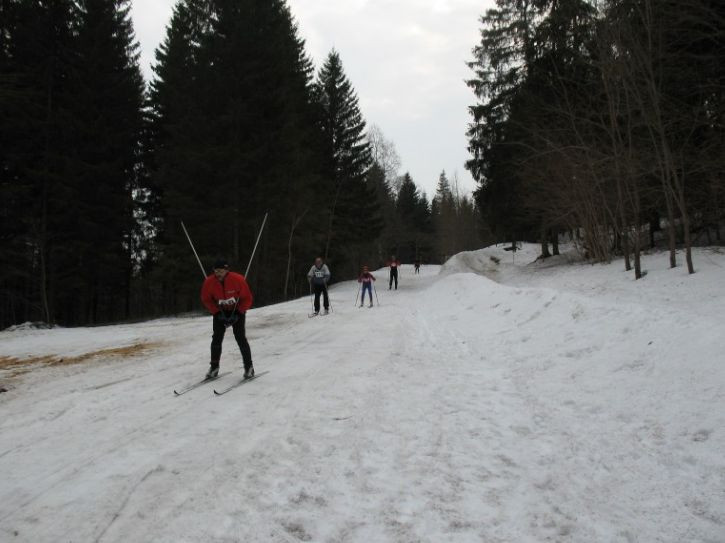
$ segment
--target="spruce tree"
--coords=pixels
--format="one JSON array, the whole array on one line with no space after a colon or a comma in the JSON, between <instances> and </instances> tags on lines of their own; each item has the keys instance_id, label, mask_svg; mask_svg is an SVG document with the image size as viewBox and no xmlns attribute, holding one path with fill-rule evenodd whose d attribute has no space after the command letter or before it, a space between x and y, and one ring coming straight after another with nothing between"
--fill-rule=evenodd
<instances>
[{"instance_id":1,"label":"spruce tree","mask_svg":"<svg viewBox=\"0 0 725 543\"><path fill-rule=\"evenodd\" d=\"M159 311L165 313L190 310L195 306L191 293L199 276L198 266L190 251L180 224L183 220L200 248L206 247L206 240L199 238L201 222L200 203L207 199L204 183L213 172L214 164L209 164L203 153L210 142L205 98L203 49L207 47L212 23L211 3L206 0L181 0L175 6L164 40L156 52L155 76L150 85L149 101L150 121L146 164L149 172L151 194L156 204L154 221L157 225L153 247L153 260L146 272L149 281L156 286L152 296ZM184 293L183 300L179 300L180 292Z\"/></svg>"},{"instance_id":2,"label":"spruce tree","mask_svg":"<svg viewBox=\"0 0 725 543\"><path fill-rule=\"evenodd\" d=\"M446 175L445 171L440 173L436 194L432 203L432 218L435 235L434 247L438 257L441 261L445 261L449 257L458 251L458 227L457 204L452 193L450 183Z\"/></svg>"},{"instance_id":3,"label":"spruce tree","mask_svg":"<svg viewBox=\"0 0 725 543\"><path fill-rule=\"evenodd\" d=\"M316 94L321 114L320 125L324 143L324 165L326 177L330 184L328 189L330 194L327 237L325 245L325 257L349 243L359 243L369 237L376 237L382 226L375 194L366 181L366 174L372 164L370 148L365 136L365 122L360 110L357 96L344 71L339 53L332 49L319 72L316 85ZM369 228L359 228L368 220Z\"/></svg>"},{"instance_id":4,"label":"spruce tree","mask_svg":"<svg viewBox=\"0 0 725 543\"><path fill-rule=\"evenodd\" d=\"M132 258L132 236L134 229L134 193L136 189L143 121L142 113L144 84L138 63L139 54L130 16L130 0L81 0L76 44L76 61L72 78L76 103L73 120L76 146L73 168L75 184L72 196L78 221L67 230L74 235L72 260L67 263L78 283L78 291L70 293L64 304L65 308L76 306L74 313L81 314L87 323L128 316L133 265Z\"/></svg>"},{"instance_id":5,"label":"spruce tree","mask_svg":"<svg viewBox=\"0 0 725 543\"><path fill-rule=\"evenodd\" d=\"M165 300L180 295L172 304L175 311L198 308L198 268L178 222L184 220L206 266L218 255L227 255L234 267L244 269L265 212L270 214L250 279L258 304L280 299L290 281L290 270L298 268L297 248L316 237L313 209L320 193L311 189L321 172L312 90L312 67L286 3L280 0L211 1L189 0L178 4L163 46L159 51L153 90L154 106L154 181L158 186L163 216L162 236L159 241L164 253L158 265L167 284Z\"/></svg>"},{"instance_id":6,"label":"spruce tree","mask_svg":"<svg viewBox=\"0 0 725 543\"><path fill-rule=\"evenodd\" d=\"M74 98L69 82L74 53L74 27L77 16L74 4L69 0L56 0L47 2L6 2L2 4L0 62L0 149L0 214L3 234L0 238L0 281L3 292L0 325L29 320L41 320L52 323L57 319L54 293L63 288L57 283L55 270L59 270L63 263L57 261L57 255L64 245L66 224L74 218L75 210L66 198L73 182L69 166L75 149L71 123Z\"/></svg>"},{"instance_id":7,"label":"spruce tree","mask_svg":"<svg viewBox=\"0 0 725 543\"><path fill-rule=\"evenodd\" d=\"M423 253L427 254L431 253L430 239L433 229L430 205L425 194L421 194L409 173L404 173L396 202L396 209L400 225L396 235L396 243L393 251L400 259L409 261L420 257Z\"/></svg>"},{"instance_id":8,"label":"spruce tree","mask_svg":"<svg viewBox=\"0 0 725 543\"><path fill-rule=\"evenodd\" d=\"M470 159L465 166L479 183L476 199L492 229L504 236L517 237L523 228L520 213L523 205L516 165L518 148L513 147L520 139L517 126L511 123L510 116L513 104L519 94L521 84L526 79L533 48L533 21L540 12L537 3L521 2L514 0L497 0L495 8L489 9L481 19L482 27L480 43L473 50L475 59L468 65L475 73L475 77L467 83L480 101L469 108L473 118L468 130Z\"/></svg>"}]
</instances>

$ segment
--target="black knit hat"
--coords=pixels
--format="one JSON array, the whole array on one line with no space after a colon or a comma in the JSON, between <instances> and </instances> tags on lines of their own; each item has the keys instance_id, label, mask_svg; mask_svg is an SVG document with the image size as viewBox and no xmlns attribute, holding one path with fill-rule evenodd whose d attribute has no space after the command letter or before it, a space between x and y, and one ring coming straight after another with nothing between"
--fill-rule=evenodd
<instances>
[{"instance_id":1,"label":"black knit hat","mask_svg":"<svg viewBox=\"0 0 725 543\"><path fill-rule=\"evenodd\" d=\"M228 269L229 265L227 260L223 258L218 258L215 262L213 268L214 269Z\"/></svg>"}]
</instances>

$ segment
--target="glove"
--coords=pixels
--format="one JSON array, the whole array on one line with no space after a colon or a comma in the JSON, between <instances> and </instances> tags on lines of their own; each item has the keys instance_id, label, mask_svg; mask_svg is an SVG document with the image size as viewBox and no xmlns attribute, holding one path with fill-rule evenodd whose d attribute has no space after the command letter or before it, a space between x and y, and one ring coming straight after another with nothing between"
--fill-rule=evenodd
<instances>
[{"instance_id":1,"label":"glove","mask_svg":"<svg viewBox=\"0 0 725 543\"><path fill-rule=\"evenodd\" d=\"M233 326L237 322L238 318L238 313L234 312L227 315L224 311L220 311L215 313L213 317L216 321L217 320L227 328Z\"/></svg>"},{"instance_id":2,"label":"glove","mask_svg":"<svg viewBox=\"0 0 725 543\"><path fill-rule=\"evenodd\" d=\"M232 326L237 322L238 318L238 312L234 312L229 315L225 317L225 321L224 323L227 328Z\"/></svg>"}]
</instances>

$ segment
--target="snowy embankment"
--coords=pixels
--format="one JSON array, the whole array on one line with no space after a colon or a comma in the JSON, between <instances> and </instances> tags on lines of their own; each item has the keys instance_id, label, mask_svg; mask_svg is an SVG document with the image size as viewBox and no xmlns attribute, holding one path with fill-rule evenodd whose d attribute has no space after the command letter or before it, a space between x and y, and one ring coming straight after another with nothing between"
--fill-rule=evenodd
<instances>
[{"instance_id":1,"label":"snowy embankment","mask_svg":"<svg viewBox=\"0 0 725 543\"><path fill-rule=\"evenodd\" d=\"M606 267L564 262L564 256L534 264L535 247L526 247L514 256L496 248L457 255L442 268L424 267L419 277L403 266L399 291L388 291L383 271L378 273L379 308L353 308L357 284L343 283L332 288L333 315L308 320L309 298L250 311L247 327L257 370L271 373L222 397L214 397L211 384L176 398L171 389L197 379L206 369L211 326L208 318L164 319L141 324L88 329L22 330L0 333L0 383L10 391L0 395L0 541L440 541L725 542L725 255L709 250L696 251L697 275L667 268L667 255L646 256L647 277L637 283L615 263ZM240 355L229 336L222 359L222 371L236 370L216 383L221 387L239 377Z\"/></svg>"}]
</instances>

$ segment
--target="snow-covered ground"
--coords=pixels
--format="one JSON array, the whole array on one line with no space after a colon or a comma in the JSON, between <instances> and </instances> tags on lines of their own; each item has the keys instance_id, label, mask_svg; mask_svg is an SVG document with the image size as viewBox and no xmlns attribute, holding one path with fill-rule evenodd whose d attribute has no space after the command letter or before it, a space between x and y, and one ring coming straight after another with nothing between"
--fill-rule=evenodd
<instances>
[{"instance_id":1,"label":"snow-covered ground","mask_svg":"<svg viewBox=\"0 0 725 543\"><path fill-rule=\"evenodd\" d=\"M419 277L403 266L399 291L388 291L384 270L378 273L379 308L353 308L357 285L345 282L332 287L333 315L308 319L309 298L250 311L247 328L257 370L270 373L219 398L211 392L239 378L240 356L231 336L226 339L221 369L235 373L177 398L171 391L204 375L211 332L210 318L163 319L140 324L96 328L41 330L24 328L0 333L0 384L10 390L0 395L0 541L40 542L133 541L506 542L724 542L725 533L725 254L712 250L695 251L696 275L688 276L682 267L670 270L664 253L644 257L647 276L636 283L620 262L593 266L558 257L533 264L537 248L526 245L515 257L498 247L456 256L443 267L424 267ZM38 360L29 366L10 365L9 358Z\"/></svg>"}]
</instances>

